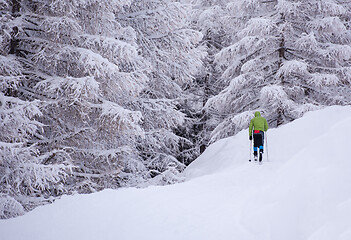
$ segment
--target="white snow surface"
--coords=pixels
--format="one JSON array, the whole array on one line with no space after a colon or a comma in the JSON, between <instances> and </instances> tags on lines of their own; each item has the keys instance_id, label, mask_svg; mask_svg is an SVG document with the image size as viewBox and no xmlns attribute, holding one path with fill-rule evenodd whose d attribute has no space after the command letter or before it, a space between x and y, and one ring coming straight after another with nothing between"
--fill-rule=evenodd
<instances>
[{"instance_id":1,"label":"white snow surface","mask_svg":"<svg viewBox=\"0 0 351 240\"><path fill-rule=\"evenodd\" d=\"M268 130L268 163L266 151L263 165L248 161L250 149L247 129L234 136L214 143L195 161L185 170L186 182L167 186L151 186L143 189L131 188L116 190L107 190L97 193L86 195L65 196L53 204L40 207L20 217L0 221L0 240L7 240L188 240L351 240L351 158L350 154L351 114L351 106L335 106L307 113L304 117L281 127Z\"/></svg>"}]
</instances>

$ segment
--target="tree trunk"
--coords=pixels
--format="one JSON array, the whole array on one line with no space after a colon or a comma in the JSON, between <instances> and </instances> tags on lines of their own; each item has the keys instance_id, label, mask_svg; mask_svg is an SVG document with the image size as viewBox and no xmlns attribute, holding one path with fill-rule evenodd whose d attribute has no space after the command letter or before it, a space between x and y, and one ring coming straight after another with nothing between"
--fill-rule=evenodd
<instances>
[{"instance_id":1,"label":"tree trunk","mask_svg":"<svg viewBox=\"0 0 351 240\"><path fill-rule=\"evenodd\" d=\"M12 28L10 45L10 49L9 54L14 54L18 55L18 46L19 42L17 38L16 38L19 31L19 28L16 26ZM11 3L12 3L12 7L11 12L13 17L16 18L20 16L21 1L19 0L12 0Z\"/></svg>"},{"instance_id":2,"label":"tree trunk","mask_svg":"<svg viewBox=\"0 0 351 240\"><path fill-rule=\"evenodd\" d=\"M21 6L21 1L19 0L14 0L10 1L12 2L12 16L14 17L18 17L19 15L20 10Z\"/></svg>"}]
</instances>

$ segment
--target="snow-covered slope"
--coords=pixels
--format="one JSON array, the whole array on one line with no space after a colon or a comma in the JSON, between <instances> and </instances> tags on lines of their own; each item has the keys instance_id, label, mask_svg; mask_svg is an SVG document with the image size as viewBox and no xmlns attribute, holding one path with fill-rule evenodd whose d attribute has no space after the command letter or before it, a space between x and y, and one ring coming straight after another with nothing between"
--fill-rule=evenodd
<instances>
[{"instance_id":1,"label":"snow-covered slope","mask_svg":"<svg viewBox=\"0 0 351 240\"><path fill-rule=\"evenodd\" d=\"M187 182L163 187L150 187L143 189L106 190L99 193L87 195L66 196L51 205L40 207L22 217L0 221L0 240L7 240L113 240L188 240L317 240L351 240L351 157L350 146L351 106L343 107L336 106L309 113L302 118L279 128L268 131L269 162L265 161L263 165L248 162L250 148L247 130L233 137L222 140L212 145L195 161L185 171Z\"/></svg>"}]
</instances>

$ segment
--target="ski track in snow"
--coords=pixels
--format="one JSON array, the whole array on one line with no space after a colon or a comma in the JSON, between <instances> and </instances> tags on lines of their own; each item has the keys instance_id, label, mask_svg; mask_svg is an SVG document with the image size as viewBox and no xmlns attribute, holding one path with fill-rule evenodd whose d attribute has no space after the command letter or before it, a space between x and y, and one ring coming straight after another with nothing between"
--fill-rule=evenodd
<instances>
[{"instance_id":1,"label":"ski track in snow","mask_svg":"<svg viewBox=\"0 0 351 240\"><path fill-rule=\"evenodd\" d=\"M263 166L253 162L248 162L249 152L248 129L234 136L214 143L195 161L185 170L186 182L165 187L153 186L142 189L131 188L116 190L105 190L99 193L87 195L64 196L53 204L40 207L19 218L0 221L0 240L7 240L94 240L137 240L141 239L152 240L315 240L351 240L351 160L348 136L351 132L349 128L351 121L351 107L334 106L318 111L308 113L302 118L279 128L268 130L268 140L269 162L264 158Z\"/></svg>"}]
</instances>

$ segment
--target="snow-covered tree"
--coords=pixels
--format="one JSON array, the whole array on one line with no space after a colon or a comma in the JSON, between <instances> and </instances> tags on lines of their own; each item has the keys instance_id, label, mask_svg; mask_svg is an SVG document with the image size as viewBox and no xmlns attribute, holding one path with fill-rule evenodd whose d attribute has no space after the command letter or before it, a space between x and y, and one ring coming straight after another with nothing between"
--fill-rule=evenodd
<instances>
[{"instance_id":1,"label":"snow-covered tree","mask_svg":"<svg viewBox=\"0 0 351 240\"><path fill-rule=\"evenodd\" d=\"M45 163L46 155L41 153L36 143L32 141L34 136L41 137L43 124L35 120L43 114L40 108L40 101L28 98L26 87L32 66L19 47L21 41L17 38L22 30L23 22L18 1L0 1L0 7L1 14L0 21L1 26L0 39L0 149L0 218L5 218L17 216L22 214L27 210L45 201L50 201L49 196L57 194L62 188L62 184L69 170L69 165L64 163L49 165Z\"/></svg>"},{"instance_id":2,"label":"snow-covered tree","mask_svg":"<svg viewBox=\"0 0 351 240\"><path fill-rule=\"evenodd\" d=\"M259 5L259 1L253 1L251 0L243 1L201 0L189 0L190 4L194 4L193 21L194 28L202 32L204 36L202 43L207 48L207 58L204 59L205 71L198 75L195 84L190 87L189 91L194 96L193 100L197 101L196 107L193 111L196 119L195 132L196 138L202 149L209 143L211 132L220 124L225 117L224 113L208 107L204 107L209 99L219 94L223 89L227 87L230 81L228 79L221 77L223 74L223 69L216 60L216 55L225 47L229 46L238 40L236 33L242 30L249 19L258 16L267 10L263 3Z\"/></svg>"},{"instance_id":3,"label":"snow-covered tree","mask_svg":"<svg viewBox=\"0 0 351 240\"><path fill-rule=\"evenodd\" d=\"M44 124L44 138L36 140L42 150L50 155L50 163L60 163L67 160L74 165L72 174L68 177L70 184L69 189L81 192L90 192L109 187L115 187L133 184L141 181L148 172L135 146L138 138L142 138L144 134L141 124L142 120L142 113L130 108L129 103L131 98L137 98L144 88L148 78L146 74L149 70L148 64L138 53L134 30L129 27L122 27L115 19L115 15L129 1L86 1L82 0L72 1L39 1L29 1L23 8L27 9L28 26L22 40L24 49L31 49L30 57L36 66L35 83L31 87L36 98L42 100L44 109L41 120Z\"/></svg>"},{"instance_id":4,"label":"snow-covered tree","mask_svg":"<svg viewBox=\"0 0 351 240\"><path fill-rule=\"evenodd\" d=\"M189 6L173 1L140 2L136 1L95 1L77 0L71 1L45 0L0 2L7 15L1 20L4 24L1 41L4 51L1 61L3 75L1 100L4 112L0 112L1 117L5 119L4 128L11 126L11 132L2 135L5 148L2 154L8 156L7 151L14 151L11 166L4 159L1 171L9 173L12 167L15 173L26 177L23 196L31 192L44 197L73 192L90 192L107 188L135 185L155 176L151 183L158 184L172 183L179 180L177 174L185 166L179 160L182 153L181 144L190 140L177 135L176 129L184 123L185 115L179 107L185 97L183 87L192 81L194 76L201 68L202 49L196 47L202 36L199 32L190 29L187 14ZM0 186L4 187L1 212L7 205L29 208L25 203L15 204L8 199L15 194L7 194L6 189L17 189L20 185L15 187L7 184L15 175L5 174ZM19 171L21 164L28 168ZM16 134L26 136L19 139ZM16 144L10 146L8 142Z\"/></svg>"},{"instance_id":5,"label":"snow-covered tree","mask_svg":"<svg viewBox=\"0 0 351 240\"><path fill-rule=\"evenodd\" d=\"M139 147L144 158L155 174L165 171L169 166L178 170L184 168L185 159L189 158L182 149L184 144L191 144L189 140L181 135L177 129L184 124L186 111L181 106L187 97L184 92L185 86L192 83L195 75L202 69L202 59L204 55L203 48L196 47L202 38L202 34L197 31L190 29L190 21L189 14L192 6L175 1L145 1L135 0L121 13L117 15L118 20L124 21L124 26L131 26L136 32L137 41L140 48L141 55L151 63L151 69L147 85L140 98L133 102L134 107L143 113L143 127L145 131L145 138L140 141Z\"/></svg>"},{"instance_id":6,"label":"snow-covered tree","mask_svg":"<svg viewBox=\"0 0 351 240\"><path fill-rule=\"evenodd\" d=\"M198 154L204 151L209 139L208 138L209 134L214 128L207 113L203 109L204 106L208 99L218 93L220 88L218 85L219 74L214 67L214 55L219 52L228 36L229 31L225 31L226 26L224 22L226 15L225 7L228 1L216 0L185 0L183 1L192 6L191 12L188 13L191 20L191 27L201 32L203 36L200 43L201 47L206 51L206 55L203 59L203 66L195 77L195 81L187 84L186 89L187 101L183 101L183 107L186 111L188 119L182 131L192 142L187 151L194 152Z\"/></svg>"},{"instance_id":7,"label":"snow-covered tree","mask_svg":"<svg viewBox=\"0 0 351 240\"><path fill-rule=\"evenodd\" d=\"M341 1L333 0L322 1L318 0L311 1L285 0L271 1L244 0L234 2L231 6L243 26L235 35L232 44L217 54L215 62L218 68L224 71L220 79L224 82L228 82L228 86L219 94L208 101L206 107L208 111L223 116L221 122L212 134L212 141L233 134L246 127L255 110L261 110L271 126L276 126L300 117L304 112L327 105L338 104L349 104L351 100L350 95L350 64L351 58L350 3Z\"/></svg>"}]
</instances>

